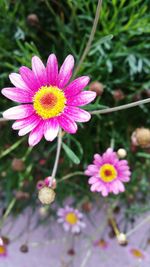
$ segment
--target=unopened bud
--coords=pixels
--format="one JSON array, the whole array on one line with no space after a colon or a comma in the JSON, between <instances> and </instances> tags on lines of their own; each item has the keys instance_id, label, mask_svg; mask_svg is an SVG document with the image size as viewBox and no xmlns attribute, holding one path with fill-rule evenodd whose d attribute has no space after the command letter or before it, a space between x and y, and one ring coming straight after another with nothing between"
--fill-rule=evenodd
<instances>
[{"instance_id":1,"label":"unopened bud","mask_svg":"<svg viewBox=\"0 0 150 267\"><path fill-rule=\"evenodd\" d=\"M101 83L97 81L93 82L92 82L89 87L89 90L92 91L96 92L97 96L101 96L103 93L104 89L104 85Z\"/></svg>"},{"instance_id":2,"label":"unopened bud","mask_svg":"<svg viewBox=\"0 0 150 267\"><path fill-rule=\"evenodd\" d=\"M137 128L132 134L131 138L132 142L132 144L136 146L140 146L144 148L146 148L150 147L150 129L146 128Z\"/></svg>"},{"instance_id":3,"label":"unopened bud","mask_svg":"<svg viewBox=\"0 0 150 267\"><path fill-rule=\"evenodd\" d=\"M119 148L121 149L118 149L117 153L119 158L125 158L127 155L127 151L123 148Z\"/></svg>"},{"instance_id":4,"label":"unopened bud","mask_svg":"<svg viewBox=\"0 0 150 267\"><path fill-rule=\"evenodd\" d=\"M117 236L118 243L123 246L127 245L128 243L126 236L124 233L119 233Z\"/></svg>"},{"instance_id":5,"label":"unopened bud","mask_svg":"<svg viewBox=\"0 0 150 267\"><path fill-rule=\"evenodd\" d=\"M120 89L116 89L118 90L114 90L113 95L114 99L117 101L123 100L125 97L125 96L122 90Z\"/></svg>"},{"instance_id":6,"label":"unopened bud","mask_svg":"<svg viewBox=\"0 0 150 267\"><path fill-rule=\"evenodd\" d=\"M33 26L37 26L39 23L39 19L37 15L35 14L29 14L27 17L27 21L29 25Z\"/></svg>"},{"instance_id":7,"label":"unopened bud","mask_svg":"<svg viewBox=\"0 0 150 267\"><path fill-rule=\"evenodd\" d=\"M12 162L12 169L15 171L22 171L26 168L25 167L23 160L21 159L14 158Z\"/></svg>"},{"instance_id":8,"label":"unopened bud","mask_svg":"<svg viewBox=\"0 0 150 267\"><path fill-rule=\"evenodd\" d=\"M39 190L39 192L38 197L42 204L50 204L54 201L55 197L55 193L53 189L49 187L43 187L43 188Z\"/></svg>"}]
</instances>

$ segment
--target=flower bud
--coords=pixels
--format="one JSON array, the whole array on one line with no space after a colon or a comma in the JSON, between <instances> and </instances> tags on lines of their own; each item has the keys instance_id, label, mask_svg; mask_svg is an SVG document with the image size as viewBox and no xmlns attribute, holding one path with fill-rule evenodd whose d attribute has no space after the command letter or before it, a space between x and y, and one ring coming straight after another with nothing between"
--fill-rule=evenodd
<instances>
[{"instance_id":1,"label":"flower bud","mask_svg":"<svg viewBox=\"0 0 150 267\"><path fill-rule=\"evenodd\" d=\"M52 176L49 176L45 178L44 181L44 182L47 187L51 187L52 189L56 189L56 179L51 177Z\"/></svg>"},{"instance_id":2,"label":"flower bud","mask_svg":"<svg viewBox=\"0 0 150 267\"><path fill-rule=\"evenodd\" d=\"M97 81L93 82L92 82L89 87L89 90L92 91L96 92L97 96L101 96L103 93L104 89L104 85L101 83Z\"/></svg>"},{"instance_id":3,"label":"flower bud","mask_svg":"<svg viewBox=\"0 0 150 267\"><path fill-rule=\"evenodd\" d=\"M29 25L33 26L37 26L39 23L39 19L37 15L35 14L29 14L27 17L27 21Z\"/></svg>"},{"instance_id":4,"label":"flower bud","mask_svg":"<svg viewBox=\"0 0 150 267\"><path fill-rule=\"evenodd\" d=\"M126 236L124 233L119 233L117 236L118 243L123 246L126 246L128 243Z\"/></svg>"},{"instance_id":5,"label":"flower bud","mask_svg":"<svg viewBox=\"0 0 150 267\"><path fill-rule=\"evenodd\" d=\"M25 167L23 160L21 159L14 158L12 162L12 169L15 171L22 171L26 168Z\"/></svg>"},{"instance_id":6,"label":"flower bud","mask_svg":"<svg viewBox=\"0 0 150 267\"><path fill-rule=\"evenodd\" d=\"M133 145L143 147L141 148L146 148L150 147L150 129L146 128L142 127L144 128L138 128L132 133L131 140Z\"/></svg>"},{"instance_id":7,"label":"flower bud","mask_svg":"<svg viewBox=\"0 0 150 267\"><path fill-rule=\"evenodd\" d=\"M117 101L123 100L125 97L125 96L122 90L120 89L116 89L118 90L114 90L113 95L114 99Z\"/></svg>"},{"instance_id":8,"label":"flower bud","mask_svg":"<svg viewBox=\"0 0 150 267\"><path fill-rule=\"evenodd\" d=\"M49 187L44 186L44 187L39 190L39 192L38 197L42 204L50 204L54 201L55 197L55 193L53 189Z\"/></svg>"},{"instance_id":9,"label":"flower bud","mask_svg":"<svg viewBox=\"0 0 150 267\"><path fill-rule=\"evenodd\" d=\"M117 153L119 158L121 158L121 159L126 157L127 155L127 151L123 148L119 148L121 149L118 149Z\"/></svg>"}]
</instances>

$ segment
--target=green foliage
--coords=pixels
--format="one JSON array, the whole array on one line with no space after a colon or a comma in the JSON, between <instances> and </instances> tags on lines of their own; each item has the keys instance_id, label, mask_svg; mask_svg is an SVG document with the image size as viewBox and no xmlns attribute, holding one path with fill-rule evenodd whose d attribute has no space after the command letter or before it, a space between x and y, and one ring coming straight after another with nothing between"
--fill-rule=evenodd
<instances>
[{"instance_id":1,"label":"green foliage","mask_svg":"<svg viewBox=\"0 0 150 267\"><path fill-rule=\"evenodd\" d=\"M103 95L85 109L92 110L127 103L138 97L142 98L148 95L150 83L150 61L149 57L150 43L150 29L149 0L133 0L105 0L103 4L96 33L89 52L79 71L78 75L89 75L92 81L100 81L105 87ZM57 53L60 64L68 53L74 54L77 64L89 38L96 10L97 0L64 0L60 1L40 0L35 1L29 0L22 4L22 0L0 0L0 11L0 83L1 87L9 86L8 76L10 72L17 72L21 65L31 66L31 55L40 55L45 60L51 52ZM101 153L108 147L113 139L116 151L120 146L126 148L128 152L128 158L133 172L132 181L126 186L127 190L125 194L121 194L118 198L127 203L130 195L134 196L133 202L139 201L139 193L146 200L149 196L149 185L148 181L150 174L149 167L150 161L149 154L140 148L137 154L131 151L130 136L135 127L144 126L149 127L150 120L149 115L149 104L129 110L101 116L93 116L91 121L83 125L79 125L79 130L75 136L65 135L57 177L61 178L68 173L79 170L83 171L92 160L93 154L97 152ZM30 194L30 202L19 204L19 208L34 202L35 194L35 185L38 179L44 179L51 171L54 162L56 142L48 143L43 140L33 151L28 151L27 138L17 147L19 140L18 135L11 130L11 123L0 123L0 139L1 163L0 167L1 175L1 190L7 193L3 196L5 206L11 198L15 190L28 190ZM87 184L87 179L79 176L67 180L58 187L57 199L61 202L67 195L73 195L78 201L86 195L91 199L92 195ZM11 162L14 157L23 158L26 169L19 173L11 169ZM113 94L115 89L121 89L125 96L120 102L114 99ZM13 104L1 96L1 112ZM33 22L29 15L36 14L37 20ZM47 161L43 165L39 162L43 159ZM31 185L25 186L25 182L29 180ZM131 207L133 204L128 206L129 212ZM113 202L117 197L112 197Z\"/></svg>"}]
</instances>

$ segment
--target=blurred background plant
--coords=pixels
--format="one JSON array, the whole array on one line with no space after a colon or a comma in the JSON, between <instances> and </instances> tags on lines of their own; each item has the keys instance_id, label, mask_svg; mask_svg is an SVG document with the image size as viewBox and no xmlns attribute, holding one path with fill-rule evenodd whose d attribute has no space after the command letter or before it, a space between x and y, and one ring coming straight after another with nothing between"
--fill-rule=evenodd
<instances>
[{"instance_id":1,"label":"blurred background plant","mask_svg":"<svg viewBox=\"0 0 150 267\"><path fill-rule=\"evenodd\" d=\"M132 1L124 0L106 0L103 4L96 33L90 50L79 70L78 74L90 75L92 84L88 86L97 92L97 98L95 102L88 106L88 110L92 110L115 106L145 98L150 96L150 61L149 57L150 41L150 16L149 12L150 4L148 0L136 0ZM88 40L91 30L96 10L97 0L64 0L60 1L39 0L35 1L27 0L23 3L19 0L0 0L0 7L0 84L1 88L10 86L8 76L10 72L16 72L22 64L30 67L32 55L40 55L45 62L50 53L55 52L61 64L67 54L71 53L78 63ZM136 146L131 142L131 134L139 127L149 127L150 120L149 111L149 104L127 110L106 115L93 115L92 120L84 125L80 125L79 130L76 135L65 135L63 139L63 145L57 174L58 180L70 173L80 172L70 178L58 183L56 200L60 203L68 196L73 196L78 207L86 202L90 202L94 199L101 201L101 196L90 192L86 177L79 175L92 160L94 152L101 153L113 143L114 149L125 148L132 171L132 178L130 183L126 185L126 192L116 196L109 196L110 203L121 202L126 208L125 216L130 217L149 209L150 169L150 156L148 147ZM48 143L44 140L34 149L28 147L27 138L20 138L11 128L11 122L0 122L0 177L1 181L0 190L1 205L5 211L12 198L16 198L14 213L18 213L27 206L37 206L36 183L50 174L52 169L55 156L56 141ZM1 95L1 112L10 107L11 103Z\"/></svg>"}]
</instances>

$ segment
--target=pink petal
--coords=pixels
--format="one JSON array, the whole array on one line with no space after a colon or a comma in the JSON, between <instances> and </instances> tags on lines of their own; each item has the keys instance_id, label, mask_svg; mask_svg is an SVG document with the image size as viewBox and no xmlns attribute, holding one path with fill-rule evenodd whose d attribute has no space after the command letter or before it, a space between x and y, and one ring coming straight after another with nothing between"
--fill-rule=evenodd
<instances>
[{"instance_id":1,"label":"pink petal","mask_svg":"<svg viewBox=\"0 0 150 267\"><path fill-rule=\"evenodd\" d=\"M39 85L35 77L33 72L28 68L24 66L19 69L19 70L22 78L27 85L31 90L32 92L33 90L32 96L33 94L39 87Z\"/></svg>"},{"instance_id":2,"label":"pink petal","mask_svg":"<svg viewBox=\"0 0 150 267\"><path fill-rule=\"evenodd\" d=\"M16 88L17 87L14 87L10 88L5 88L1 90L3 91L1 91L3 95L9 99L10 99L17 102L24 103L32 102L32 97L29 92L22 89Z\"/></svg>"},{"instance_id":3,"label":"pink petal","mask_svg":"<svg viewBox=\"0 0 150 267\"><path fill-rule=\"evenodd\" d=\"M74 66L74 59L72 55L68 55L62 65L59 72L58 79L58 87L60 88L64 88L65 86L69 81L72 75L72 70Z\"/></svg>"},{"instance_id":4,"label":"pink petal","mask_svg":"<svg viewBox=\"0 0 150 267\"><path fill-rule=\"evenodd\" d=\"M27 117L33 114L34 112L33 106L30 104L24 104L26 105L21 105L13 107L9 109L4 112L3 113L3 117L10 120L13 119L11 120L16 119L22 119Z\"/></svg>"},{"instance_id":5,"label":"pink petal","mask_svg":"<svg viewBox=\"0 0 150 267\"><path fill-rule=\"evenodd\" d=\"M29 125L35 121L38 120L40 121L40 118L38 117L39 116L33 113L32 115L26 118L15 121L12 125L12 128L15 130L19 130Z\"/></svg>"},{"instance_id":6,"label":"pink petal","mask_svg":"<svg viewBox=\"0 0 150 267\"><path fill-rule=\"evenodd\" d=\"M98 177L97 179L94 175L93 177L89 178L88 183L91 184L98 182Z\"/></svg>"},{"instance_id":7,"label":"pink petal","mask_svg":"<svg viewBox=\"0 0 150 267\"><path fill-rule=\"evenodd\" d=\"M58 64L56 56L53 54L51 54L48 59L47 64L46 70L47 72L47 79L48 85L57 85L58 73Z\"/></svg>"},{"instance_id":8,"label":"pink petal","mask_svg":"<svg viewBox=\"0 0 150 267\"><path fill-rule=\"evenodd\" d=\"M77 127L76 123L67 116L64 114L62 114L59 118L58 116L58 121L60 125L64 130L65 131L69 133L73 134L77 131Z\"/></svg>"},{"instance_id":9,"label":"pink petal","mask_svg":"<svg viewBox=\"0 0 150 267\"><path fill-rule=\"evenodd\" d=\"M32 59L32 69L35 76L40 86L43 86L47 84L47 80L46 69L43 63L39 57L35 56Z\"/></svg>"},{"instance_id":10,"label":"pink petal","mask_svg":"<svg viewBox=\"0 0 150 267\"><path fill-rule=\"evenodd\" d=\"M29 140L28 138L29 146L34 146L40 142L43 136L44 132L44 123L43 121L37 125L36 128L33 129L29 135Z\"/></svg>"},{"instance_id":11,"label":"pink petal","mask_svg":"<svg viewBox=\"0 0 150 267\"><path fill-rule=\"evenodd\" d=\"M76 121L79 122L85 122L89 121L91 117L90 113L77 107L69 106L68 105L65 109L64 114L67 114L71 119Z\"/></svg>"},{"instance_id":12,"label":"pink petal","mask_svg":"<svg viewBox=\"0 0 150 267\"><path fill-rule=\"evenodd\" d=\"M91 102L95 99L96 95L96 93L91 91L84 91L73 97L69 97L67 101L68 106L69 105L76 106L83 106Z\"/></svg>"},{"instance_id":13,"label":"pink petal","mask_svg":"<svg viewBox=\"0 0 150 267\"><path fill-rule=\"evenodd\" d=\"M23 136L30 132L40 123L41 119L39 118L37 117L39 116L34 116L34 119L33 117L31 121L31 117L27 122L26 120L26 124L25 127L21 128L18 133L19 136Z\"/></svg>"},{"instance_id":14,"label":"pink petal","mask_svg":"<svg viewBox=\"0 0 150 267\"><path fill-rule=\"evenodd\" d=\"M84 76L80 77L71 82L65 89L65 95L69 97L73 96L81 92L81 90L85 88L89 82L89 80L90 80L88 76Z\"/></svg>"},{"instance_id":15,"label":"pink petal","mask_svg":"<svg viewBox=\"0 0 150 267\"><path fill-rule=\"evenodd\" d=\"M45 122L44 129L44 135L46 140L49 141L53 141L56 137L58 134L59 129L59 125L57 121L54 119L50 119L52 120L48 120Z\"/></svg>"},{"instance_id":16,"label":"pink petal","mask_svg":"<svg viewBox=\"0 0 150 267\"><path fill-rule=\"evenodd\" d=\"M12 84L18 88L25 89L23 90L29 91L30 91L30 90L26 84L23 80L20 74L15 73L11 73L9 76L9 78Z\"/></svg>"}]
</instances>

